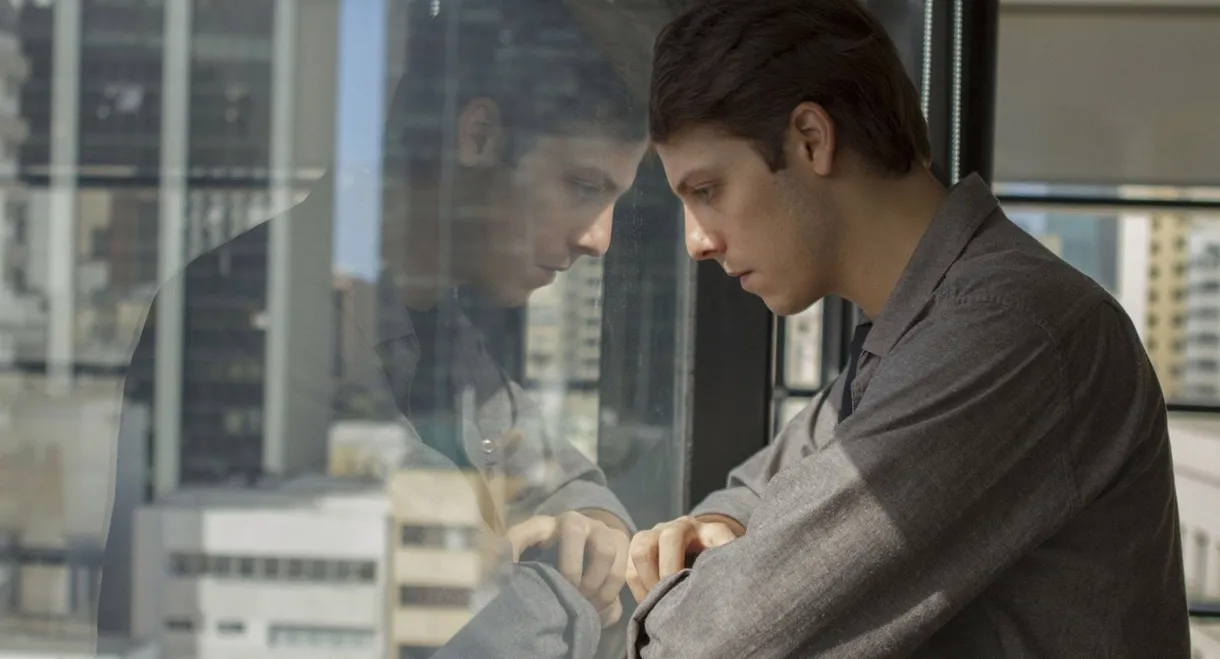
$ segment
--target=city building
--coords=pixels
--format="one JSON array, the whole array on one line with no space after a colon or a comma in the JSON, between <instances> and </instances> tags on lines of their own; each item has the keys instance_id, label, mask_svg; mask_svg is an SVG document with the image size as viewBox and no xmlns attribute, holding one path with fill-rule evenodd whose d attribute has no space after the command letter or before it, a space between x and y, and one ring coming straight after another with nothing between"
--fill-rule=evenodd
<instances>
[{"instance_id":1,"label":"city building","mask_svg":"<svg viewBox=\"0 0 1220 659\"><path fill-rule=\"evenodd\" d=\"M1167 398L1174 399L1192 396L1188 386L1183 388L1183 379L1187 377L1183 365L1187 307L1195 293L1188 286L1188 261L1191 257L1187 247L1193 231L1191 218L1179 213L1153 213L1150 219L1150 233L1148 241L1146 311L1142 318L1135 318L1138 324L1142 319L1144 343L1160 379Z\"/></svg>"},{"instance_id":2,"label":"city building","mask_svg":"<svg viewBox=\"0 0 1220 659\"><path fill-rule=\"evenodd\" d=\"M31 348L11 338L0 342L26 368L47 372L50 391L68 396L83 371L124 373L137 330L144 325L150 358L132 364L127 373L131 404L149 413L134 478L142 495L115 507L111 520L112 541L127 542L136 503L190 484L257 478L261 473L323 472L330 407L316 402L330 396L332 327L325 315L333 299L329 261L301 255L329 252L331 227L279 222L272 231L264 222L327 183L321 174L333 159L337 3L206 1L119 3L100 0L22 3L17 14L21 53L30 68L19 101L30 134L21 147L18 174L29 202L23 216L44 220L24 223L25 262L37 264L19 283L38 297L42 340ZM207 280L179 277L188 261L210 250L218 265ZM128 603L110 603L103 629L128 629ZM216 248L233 237L260 228L239 255ZM6 324L38 329L26 304L21 318ZM249 286L215 286L225 276L246 276ZM20 70L0 59L0 74ZM301 383L319 383L320 391L302 391ZM219 295L217 289L244 291L245 295ZM0 140L8 126L0 117ZM158 304L147 312L154 291Z\"/></svg>"},{"instance_id":3,"label":"city building","mask_svg":"<svg viewBox=\"0 0 1220 659\"><path fill-rule=\"evenodd\" d=\"M317 476L280 482L271 480L257 487L204 486L183 488L141 508L136 515L134 552L138 569L133 578L133 637L155 641L164 657L215 659L378 656L384 644L391 576L388 566L390 500L381 480Z\"/></svg>"},{"instance_id":4,"label":"city building","mask_svg":"<svg viewBox=\"0 0 1220 659\"><path fill-rule=\"evenodd\" d=\"M135 521L135 561L141 568L134 576L133 637L155 644L162 656L228 659L310 656L393 658L427 656L452 638L474 615L498 546L488 540L482 512L488 502L480 501L471 481L482 476L455 470L400 470L381 478L327 476L265 482L256 487L206 486L184 488L140 508Z\"/></svg>"},{"instance_id":5,"label":"city building","mask_svg":"<svg viewBox=\"0 0 1220 659\"><path fill-rule=\"evenodd\" d=\"M584 258L575 262L570 270L560 274L552 285L534 292L527 306L525 340L526 351L525 386L540 407L549 432L566 438L592 458L596 459L599 424L599 390L601 366L604 264L601 259Z\"/></svg>"},{"instance_id":6,"label":"city building","mask_svg":"<svg viewBox=\"0 0 1220 659\"><path fill-rule=\"evenodd\" d=\"M494 545L486 540L486 525L480 513L487 504L478 500L471 482L481 475L454 470L399 470L388 482L392 505L390 563L391 585L389 593L389 641L386 659L411 659L427 657L451 639L473 616L481 593L479 586L484 583L492 563Z\"/></svg>"},{"instance_id":7,"label":"city building","mask_svg":"<svg viewBox=\"0 0 1220 659\"><path fill-rule=\"evenodd\" d=\"M336 330L335 371L337 386L353 383L363 377L371 340L367 334L375 325L377 313L377 288L375 283L344 273L336 273L334 277Z\"/></svg>"},{"instance_id":8,"label":"city building","mask_svg":"<svg viewBox=\"0 0 1220 659\"><path fill-rule=\"evenodd\" d=\"M347 419L333 421L329 430L327 473L333 476L361 476L385 478L400 465L409 440L409 434L406 424L401 421L383 421L364 419Z\"/></svg>"},{"instance_id":9,"label":"city building","mask_svg":"<svg viewBox=\"0 0 1220 659\"><path fill-rule=\"evenodd\" d=\"M1184 287L1185 299L1178 302L1181 308L1178 316L1184 318L1179 340L1178 363L1182 378L1181 396L1188 400L1212 400L1220 395L1220 217L1211 220L1196 218L1187 236L1182 236L1188 256L1184 261L1186 271Z\"/></svg>"},{"instance_id":10,"label":"city building","mask_svg":"<svg viewBox=\"0 0 1220 659\"><path fill-rule=\"evenodd\" d=\"M30 277L29 242L30 232L24 193L17 176L19 151L28 134L28 127L20 112L20 89L30 73L30 67L20 48L18 16L10 2L4 0L0 5L0 369L9 368L18 360L20 354L37 345L41 338L37 298L28 294L28 281Z\"/></svg>"},{"instance_id":11,"label":"city building","mask_svg":"<svg viewBox=\"0 0 1220 659\"><path fill-rule=\"evenodd\" d=\"M1215 504L1220 498L1220 443L1215 439L1220 430L1216 422L1205 415L1177 415L1170 419L1170 428L1182 538L1184 565L1188 596L1197 600L1220 601L1220 508ZM1192 645L1196 659L1220 659L1220 623L1200 621L1192 623Z\"/></svg>"},{"instance_id":12,"label":"city building","mask_svg":"<svg viewBox=\"0 0 1220 659\"><path fill-rule=\"evenodd\" d=\"M123 410L128 435L120 434L118 392L122 382L113 377L79 377L70 395L51 392L47 376L12 371L0 374L0 565L0 622L8 631L33 637L54 625L65 625L64 639L78 636L70 630L86 626L94 630L110 500L135 503L140 474L127 472L117 475L112 466L118 453L141 450L142 428L149 423L144 409ZM122 528L110 525L109 533L122 533ZM127 464L139 471L139 462L134 460Z\"/></svg>"}]
</instances>

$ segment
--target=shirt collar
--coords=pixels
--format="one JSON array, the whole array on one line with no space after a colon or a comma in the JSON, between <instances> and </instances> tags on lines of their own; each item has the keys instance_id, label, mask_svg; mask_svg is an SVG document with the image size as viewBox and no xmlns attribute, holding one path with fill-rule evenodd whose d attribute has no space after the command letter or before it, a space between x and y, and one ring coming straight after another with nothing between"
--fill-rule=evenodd
<instances>
[{"instance_id":1,"label":"shirt collar","mask_svg":"<svg viewBox=\"0 0 1220 659\"><path fill-rule=\"evenodd\" d=\"M377 324L374 345L380 345L387 342L416 336L416 331L408 309L399 296L390 275L384 272L378 279L377 294Z\"/></svg>"},{"instance_id":2,"label":"shirt collar","mask_svg":"<svg viewBox=\"0 0 1220 659\"><path fill-rule=\"evenodd\" d=\"M972 174L957 183L951 190L925 233L868 335L862 349L879 356L884 356L893 348L939 285L947 271L955 263L982 223L998 206L998 202L985 181L977 174Z\"/></svg>"}]
</instances>

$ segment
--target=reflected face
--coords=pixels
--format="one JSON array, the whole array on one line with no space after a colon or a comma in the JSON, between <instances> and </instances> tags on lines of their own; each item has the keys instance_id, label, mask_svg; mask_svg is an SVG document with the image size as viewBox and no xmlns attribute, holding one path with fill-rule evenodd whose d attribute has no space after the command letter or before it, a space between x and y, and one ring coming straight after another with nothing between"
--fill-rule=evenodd
<instances>
[{"instance_id":1,"label":"reflected face","mask_svg":"<svg viewBox=\"0 0 1220 659\"><path fill-rule=\"evenodd\" d=\"M624 142L592 132L586 135L561 134L534 138L531 142L533 148L512 166L498 165L466 172L458 190L468 191L480 201L476 221L466 223L454 265L462 279L474 285L499 304L514 307L525 303L533 291L552 282L558 273L567 269L581 256L602 256L610 246L613 213L617 199L633 185L638 167L648 147L646 141Z\"/></svg>"},{"instance_id":2,"label":"reflected face","mask_svg":"<svg viewBox=\"0 0 1220 659\"><path fill-rule=\"evenodd\" d=\"M787 315L801 311L828 294L841 232L832 200L796 153L787 153L787 167L774 173L748 141L708 128L692 128L656 147L671 187L683 202L687 250L695 260L714 259L732 276L738 277L743 288L760 297L776 314Z\"/></svg>"}]
</instances>

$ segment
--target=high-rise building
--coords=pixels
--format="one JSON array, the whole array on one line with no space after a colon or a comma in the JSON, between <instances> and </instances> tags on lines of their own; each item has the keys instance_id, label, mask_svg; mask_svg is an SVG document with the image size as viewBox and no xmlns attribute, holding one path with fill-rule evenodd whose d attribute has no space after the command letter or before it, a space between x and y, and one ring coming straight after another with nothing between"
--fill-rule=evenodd
<instances>
[{"instance_id":1,"label":"high-rise building","mask_svg":"<svg viewBox=\"0 0 1220 659\"><path fill-rule=\"evenodd\" d=\"M1192 258L1188 246L1192 231L1192 223L1190 217L1174 213L1154 213L1150 219L1150 233L1148 242L1146 306L1143 318L1134 318L1136 323L1143 325L1143 341L1168 399L1188 394L1183 388L1183 365L1187 304L1193 293L1188 290L1188 261Z\"/></svg>"},{"instance_id":2,"label":"high-rise building","mask_svg":"<svg viewBox=\"0 0 1220 659\"><path fill-rule=\"evenodd\" d=\"M1187 252L1184 302L1180 302L1184 321L1180 334L1179 362L1181 371L1181 395L1188 400L1211 400L1220 395L1220 218L1209 220L1195 218L1188 235L1183 237Z\"/></svg>"},{"instance_id":3,"label":"high-rise building","mask_svg":"<svg viewBox=\"0 0 1220 659\"><path fill-rule=\"evenodd\" d=\"M19 352L31 343L31 329L36 333L39 325L36 300L26 292L29 275L28 247L29 231L24 195L17 177L17 156L29 129L20 114L20 87L29 74L29 64L21 52L16 11L8 0L0 1L0 369L11 367L18 359Z\"/></svg>"},{"instance_id":4,"label":"high-rise building","mask_svg":"<svg viewBox=\"0 0 1220 659\"><path fill-rule=\"evenodd\" d=\"M591 457L595 457L599 418L599 387L601 355L603 261L587 258L576 261L571 269L558 277L553 285L538 291L531 297L526 314L526 351L525 380L527 388L543 410L542 417L551 425L550 432L567 438Z\"/></svg>"},{"instance_id":5,"label":"high-rise building","mask_svg":"<svg viewBox=\"0 0 1220 659\"><path fill-rule=\"evenodd\" d=\"M334 276L336 320L335 376L340 387L363 374L362 364L368 351L369 339L365 333L375 326L377 307L377 284L348 274L338 273Z\"/></svg>"},{"instance_id":6,"label":"high-rise building","mask_svg":"<svg viewBox=\"0 0 1220 659\"><path fill-rule=\"evenodd\" d=\"M104 0L24 2L18 15L22 50L31 70L20 97L31 134L21 150L20 178L29 190L28 216L46 219L24 225L29 260L38 264L21 285L39 295L45 318L44 339L28 365L47 372L49 389L66 396L83 369L104 368L123 373L137 327L145 326L144 350L127 369L128 401L152 415L132 474L146 498L171 492L181 484L226 481L265 474L325 470L332 347L329 212L313 223L264 222L314 190L328 197L322 173L333 159L337 3L203 1L117 3ZM110 518L112 541L128 542L136 499L120 498ZM128 604L108 602L103 629L127 629ZM191 277L181 277L186 262L208 251L207 262ZM129 578L128 566L107 567L121 581ZM145 321L144 313L155 290L158 302Z\"/></svg>"}]
</instances>

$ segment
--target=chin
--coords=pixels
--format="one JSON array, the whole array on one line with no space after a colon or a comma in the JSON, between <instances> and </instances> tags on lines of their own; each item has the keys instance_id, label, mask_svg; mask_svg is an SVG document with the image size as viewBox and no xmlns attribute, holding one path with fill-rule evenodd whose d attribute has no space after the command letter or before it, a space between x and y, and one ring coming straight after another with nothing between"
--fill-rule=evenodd
<instances>
[{"instance_id":1,"label":"chin","mask_svg":"<svg viewBox=\"0 0 1220 659\"><path fill-rule=\"evenodd\" d=\"M499 306L511 308L523 306L527 304L534 290L528 288L512 286L502 286L492 292L491 296Z\"/></svg>"},{"instance_id":2,"label":"chin","mask_svg":"<svg viewBox=\"0 0 1220 659\"><path fill-rule=\"evenodd\" d=\"M810 301L806 301L789 298L767 297L762 297L763 301L770 311L776 315L785 317L797 314L807 309L821 299L819 298Z\"/></svg>"}]
</instances>

